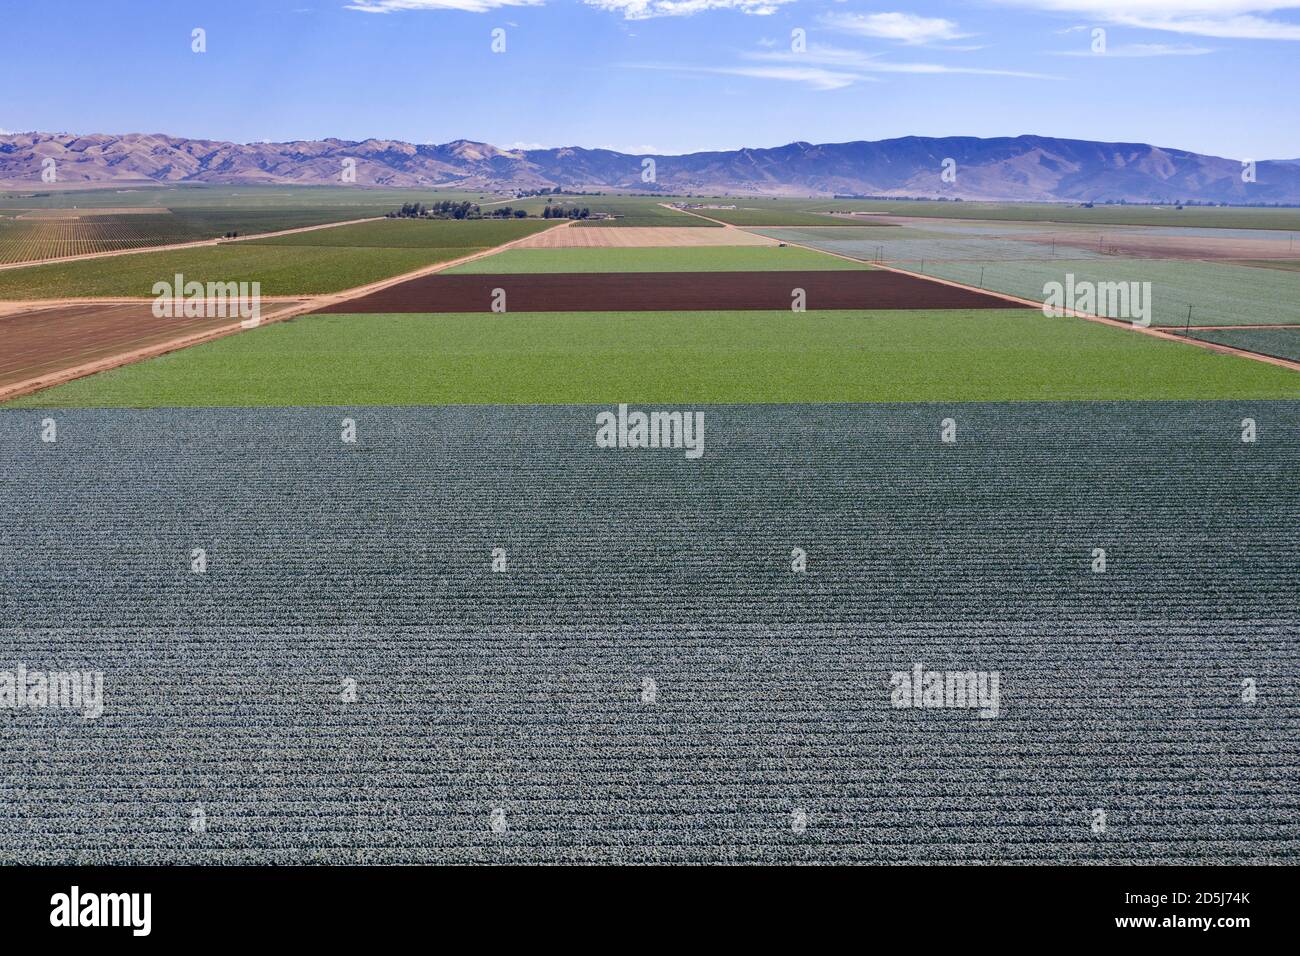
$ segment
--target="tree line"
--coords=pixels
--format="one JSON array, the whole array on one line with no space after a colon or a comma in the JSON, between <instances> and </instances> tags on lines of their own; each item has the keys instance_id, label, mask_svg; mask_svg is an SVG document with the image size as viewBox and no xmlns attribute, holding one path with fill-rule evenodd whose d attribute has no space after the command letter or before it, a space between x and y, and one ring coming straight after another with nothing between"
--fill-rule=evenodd
<instances>
[{"instance_id":1,"label":"tree line","mask_svg":"<svg viewBox=\"0 0 1300 956\"><path fill-rule=\"evenodd\" d=\"M403 203L399 210L385 214L387 218L422 218L463 220L468 219L495 218L525 218L527 214L526 210L513 208L509 206L498 207L485 214L477 202L444 200L429 205L419 202Z\"/></svg>"}]
</instances>

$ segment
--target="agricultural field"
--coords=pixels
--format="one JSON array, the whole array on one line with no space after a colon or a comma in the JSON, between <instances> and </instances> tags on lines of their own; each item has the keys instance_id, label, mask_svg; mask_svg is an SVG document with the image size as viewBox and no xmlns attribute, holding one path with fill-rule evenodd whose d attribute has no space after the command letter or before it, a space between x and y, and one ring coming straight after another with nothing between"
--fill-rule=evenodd
<instances>
[{"instance_id":1,"label":"agricultural field","mask_svg":"<svg viewBox=\"0 0 1300 956\"><path fill-rule=\"evenodd\" d=\"M756 227L797 226L801 225L834 227L838 224L836 219L827 214L812 212L781 206L771 200L737 200L735 209L714 208L687 210L690 214L740 226ZM721 201L719 205L726 205L729 201ZM865 227L871 223L863 223Z\"/></svg>"},{"instance_id":2,"label":"agricultural field","mask_svg":"<svg viewBox=\"0 0 1300 956\"><path fill-rule=\"evenodd\" d=\"M1152 324L1164 326L1284 324L1300 323L1300 275L1293 270L1255 268L1229 261L1173 258L1137 258L1106 254L1104 242L1094 248L1070 243L1075 233L1064 231L1059 244L1052 238L1059 233L1023 232L1000 233L926 230L907 227L899 234L888 228L764 229L762 234L779 240L868 261L881 262L902 269L1036 301L1043 301L1046 283L1065 283L1068 274L1079 282L1151 282Z\"/></svg>"},{"instance_id":3,"label":"agricultural field","mask_svg":"<svg viewBox=\"0 0 1300 956\"><path fill-rule=\"evenodd\" d=\"M0 272L0 299L18 300L63 297L150 297L154 284L182 273L187 281L222 282L260 281L263 296L297 295L336 292L483 250L479 248L395 248L324 246L285 246L271 248L242 243L134 255L125 257L50 264Z\"/></svg>"},{"instance_id":4,"label":"agricultural field","mask_svg":"<svg viewBox=\"0 0 1300 956\"><path fill-rule=\"evenodd\" d=\"M1290 259L1288 260L1242 260L1236 263L1238 265L1262 268L1278 269L1289 271L1300 271L1300 259Z\"/></svg>"},{"instance_id":5,"label":"agricultural field","mask_svg":"<svg viewBox=\"0 0 1300 956\"><path fill-rule=\"evenodd\" d=\"M1300 262L1300 249L1296 248L1290 234L1258 230L1187 230L1167 228L1048 225L1019 223L997 224L926 221L922 224L898 226L882 224L867 228L842 227L754 230L763 236L809 245L846 255L881 261L902 261L926 259L1028 259L1133 258L1226 260L1275 259Z\"/></svg>"},{"instance_id":6,"label":"agricultural field","mask_svg":"<svg viewBox=\"0 0 1300 956\"><path fill-rule=\"evenodd\" d=\"M659 272L607 273L426 274L315 310L319 313L371 313L572 312L792 310L797 316L806 310L979 309L1006 309L1008 303L1000 297L890 271L855 269L821 269L812 271Z\"/></svg>"},{"instance_id":7,"label":"agricultural field","mask_svg":"<svg viewBox=\"0 0 1300 956\"><path fill-rule=\"evenodd\" d=\"M184 184L175 186L147 185L129 187L21 192L12 190L0 193L0 211L39 209L94 209L106 207L159 207L177 210L197 209L201 210L222 209L234 212L253 210L299 212L342 211L341 219L364 218L346 211L378 205L391 209L413 199L426 201L431 198L478 202L493 201L502 197L479 191L393 189L349 186L221 185Z\"/></svg>"},{"instance_id":8,"label":"agricultural field","mask_svg":"<svg viewBox=\"0 0 1300 956\"><path fill-rule=\"evenodd\" d=\"M448 199L490 202L488 194L328 187L186 187L166 188L106 189L0 194L0 264L91 253L213 239L231 232L246 236L348 220L379 217L412 200ZM116 209L129 209L131 214L113 214Z\"/></svg>"},{"instance_id":9,"label":"agricultural field","mask_svg":"<svg viewBox=\"0 0 1300 956\"><path fill-rule=\"evenodd\" d=\"M1291 324L1300 322L1300 275L1286 271L1254 269L1216 262L1136 259L1109 259L1037 261L955 261L897 262L899 268L981 287L1042 302L1046 282L1064 282L1071 273L1077 282L1150 282L1153 326Z\"/></svg>"},{"instance_id":10,"label":"agricultural field","mask_svg":"<svg viewBox=\"0 0 1300 956\"><path fill-rule=\"evenodd\" d=\"M619 402L674 403L1076 401L1143 399L1300 399L1300 376L1290 370L1078 319L1047 319L1034 309L939 312L618 313L466 315L314 315L278 323L23 397L11 404L18 407L127 406L329 406Z\"/></svg>"},{"instance_id":11,"label":"agricultural field","mask_svg":"<svg viewBox=\"0 0 1300 956\"><path fill-rule=\"evenodd\" d=\"M92 215L81 218L10 218L0 214L0 264L112 251L191 241L205 237L195 233L183 222L165 211L160 214Z\"/></svg>"},{"instance_id":12,"label":"agricultural field","mask_svg":"<svg viewBox=\"0 0 1300 956\"><path fill-rule=\"evenodd\" d=\"M1300 682L1295 664L1300 564L1294 517L1300 506L1300 403L1236 402L714 406L705 410L703 459L595 448L594 406L60 411L58 444L39 441L40 412L0 410L0 478L8 506L0 642L28 667L103 671L103 716L21 710L7 714L0 784L0 860L24 864L696 862L1289 863L1300 855L1294 779L1300 764ZM998 675L997 714L891 706L891 679L918 666ZM1235 437L1244 416L1259 420L1259 445ZM1243 675L1259 680L1259 704L1241 704ZM1107 573L1089 571L1093 547L1109 549ZM339 442L342 417L355 418L358 443ZM206 573L190 574L189 553L206 546ZM808 572L790 573L791 548L806 549ZM958 423L956 445L938 440L943 417ZM507 571L491 572L492 548L506 548ZM1108 812L1104 838L1092 830L1095 807Z\"/></svg>"},{"instance_id":13,"label":"agricultural field","mask_svg":"<svg viewBox=\"0 0 1300 956\"><path fill-rule=\"evenodd\" d=\"M810 250L773 245L666 248L582 248L548 249L514 248L450 268L443 274L593 273L847 270L871 268L867 263L856 263Z\"/></svg>"},{"instance_id":14,"label":"agricultural field","mask_svg":"<svg viewBox=\"0 0 1300 956\"><path fill-rule=\"evenodd\" d=\"M0 333L5 347L0 352L0 389L44 379L75 369L177 340L204 335L233 326L241 318L236 310L210 317L155 316L150 302L56 305L0 316ZM283 310L301 305L294 300L261 303L259 318L267 322Z\"/></svg>"},{"instance_id":15,"label":"agricultural field","mask_svg":"<svg viewBox=\"0 0 1300 956\"><path fill-rule=\"evenodd\" d=\"M548 227L536 221L466 222L443 221L406 223L386 221L343 226L264 241L232 242L221 245L47 265L0 271L0 299L20 300L59 297L151 296L153 284L181 272L189 281L260 281L264 296L295 295L336 292L478 252L495 245Z\"/></svg>"},{"instance_id":16,"label":"agricultural field","mask_svg":"<svg viewBox=\"0 0 1300 956\"><path fill-rule=\"evenodd\" d=\"M533 216L540 216L548 204L555 208L588 208L593 215L601 213L616 217L612 219L595 219L575 222L574 227L710 227L717 228L716 224L663 206L674 197L657 196L601 195L564 195L509 200L508 205L516 209L523 209Z\"/></svg>"},{"instance_id":17,"label":"agricultural field","mask_svg":"<svg viewBox=\"0 0 1300 956\"><path fill-rule=\"evenodd\" d=\"M762 229L760 235L866 261L893 263L927 260L977 261L1100 258L1101 254L1092 249L1067 247L1054 248L1050 243L1035 243L1001 235L959 234L906 227L871 227L842 226L816 229Z\"/></svg>"},{"instance_id":18,"label":"agricultural field","mask_svg":"<svg viewBox=\"0 0 1300 956\"><path fill-rule=\"evenodd\" d=\"M519 244L518 248L535 249L689 247L730 246L763 246L776 245L775 241L752 232L733 228L704 229L669 226L640 227L626 226L616 229L584 229L568 226L540 233Z\"/></svg>"},{"instance_id":19,"label":"agricultural field","mask_svg":"<svg viewBox=\"0 0 1300 956\"><path fill-rule=\"evenodd\" d=\"M1293 361L1300 362L1300 327L1279 329L1234 329L1190 330L1185 333L1187 337Z\"/></svg>"},{"instance_id":20,"label":"agricultural field","mask_svg":"<svg viewBox=\"0 0 1300 956\"><path fill-rule=\"evenodd\" d=\"M334 246L396 248L436 248L491 247L559 227L556 223L534 220L453 220L386 219L378 221L296 233L262 239L247 240L249 244L261 246Z\"/></svg>"},{"instance_id":21,"label":"agricultural field","mask_svg":"<svg viewBox=\"0 0 1300 956\"><path fill-rule=\"evenodd\" d=\"M964 201L809 199L762 200L775 209L796 213L861 213L918 218L1074 223L1079 224L1227 228L1300 231L1300 208L1186 206L1181 210L1172 206L1124 205L1101 205L1090 208L1068 203L1003 203ZM745 204L758 204L754 199Z\"/></svg>"}]
</instances>

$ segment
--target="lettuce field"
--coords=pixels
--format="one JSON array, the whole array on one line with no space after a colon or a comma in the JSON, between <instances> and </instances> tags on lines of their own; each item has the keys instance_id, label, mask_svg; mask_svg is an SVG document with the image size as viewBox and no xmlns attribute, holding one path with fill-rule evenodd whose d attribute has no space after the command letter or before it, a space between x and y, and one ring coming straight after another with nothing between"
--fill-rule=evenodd
<instances>
[{"instance_id":1,"label":"lettuce field","mask_svg":"<svg viewBox=\"0 0 1300 956\"><path fill-rule=\"evenodd\" d=\"M23 669L103 672L103 715L18 707L0 710L0 860L46 863L701 861L1281 862L1300 854L1300 713L1296 637L1300 619L1300 402L1251 402L705 406L703 453L595 446L596 406L0 411L0 485L8 505L0 562L0 675ZM890 684L917 668L997 677L997 711L899 705Z\"/></svg>"}]
</instances>

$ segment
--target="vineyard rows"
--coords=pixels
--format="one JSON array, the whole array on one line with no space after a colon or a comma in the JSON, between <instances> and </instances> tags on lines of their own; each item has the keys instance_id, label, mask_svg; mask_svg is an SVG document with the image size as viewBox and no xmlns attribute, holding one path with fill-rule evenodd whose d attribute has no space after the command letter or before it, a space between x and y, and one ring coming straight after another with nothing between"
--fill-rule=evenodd
<instances>
[{"instance_id":1,"label":"vineyard rows","mask_svg":"<svg viewBox=\"0 0 1300 956\"><path fill-rule=\"evenodd\" d=\"M0 264L135 248L192 240L199 237L170 217L134 214L118 216L89 216L80 219L0 220Z\"/></svg>"}]
</instances>

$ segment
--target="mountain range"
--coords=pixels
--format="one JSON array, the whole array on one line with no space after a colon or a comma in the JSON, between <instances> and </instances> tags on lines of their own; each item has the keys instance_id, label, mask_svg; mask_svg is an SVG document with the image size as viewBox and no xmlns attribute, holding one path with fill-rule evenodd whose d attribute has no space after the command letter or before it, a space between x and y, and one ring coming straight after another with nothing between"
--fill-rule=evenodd
<instances>
[{"instance_id":1,"label":"mountain range","mask_svg":"<svg viewBox=\"0 0 1300 956\"><path fill-rule=\"evenodd\" d=\"M735 195L948 197L974 200L1272 203L1300 204L1300 164L1295 160L1259 161L1249 182L1242 161L1138 143L1110 143L1029 135L1010 137L910 137L830 144L792 143L783 146L671 155L647 155L578 147L509 150L464 139L433 146L384 139L238 143L150 134L71 134L19 133L0 135L0 187L27 190L49 189L41 171L53 168L58 188L192 183L325 185L346 182L374 186L521 191L551 188ZM652 167L653 182L642 181Z\"/></svg>"}]
</instances>

